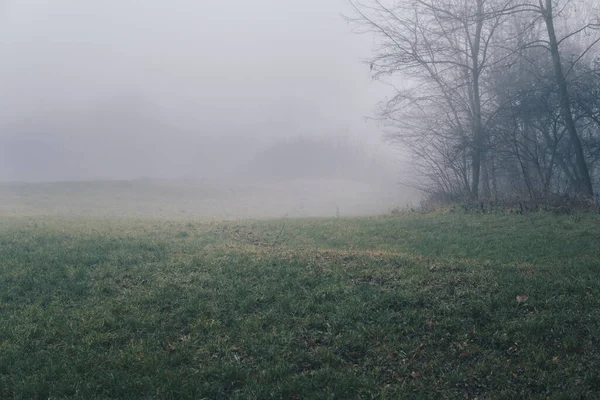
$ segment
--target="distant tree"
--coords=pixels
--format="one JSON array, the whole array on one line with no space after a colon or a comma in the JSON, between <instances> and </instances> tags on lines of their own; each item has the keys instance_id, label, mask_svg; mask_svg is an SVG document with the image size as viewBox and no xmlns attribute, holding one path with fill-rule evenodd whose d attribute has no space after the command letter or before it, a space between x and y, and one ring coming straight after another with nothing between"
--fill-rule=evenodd
<instances>
[{"instance_id":1,"label":"distant tree","mask_svg":"<svg viewBox=\"0 0 600 400\"><path fill-rule=\"evenodd\" d=\"M245 174L257 178L283 180L292 179L312 179L316 178L339 179L349 179L363 181L371 181L377 178L384 169L375 159L369 155L365 148L351 142L331 139L316 139L305 137L298 137L284 140L262 149L249 164L244 167Z\"/></svg>"}]
</instances>

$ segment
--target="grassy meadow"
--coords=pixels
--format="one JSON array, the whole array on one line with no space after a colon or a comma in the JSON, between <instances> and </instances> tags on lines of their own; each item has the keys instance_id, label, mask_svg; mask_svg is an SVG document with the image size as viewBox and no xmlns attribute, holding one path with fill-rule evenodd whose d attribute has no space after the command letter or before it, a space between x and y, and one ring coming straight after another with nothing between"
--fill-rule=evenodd
<instances>
[{"instance_id":1,"label":"grassy meadow","mask_svg":"<svg viewBox=\"0 0 600 400\"><path fill-rule=\"evenodd\" d=\"M100 218L40 216L0 218L0 399L134 399L138 398L173 399L567 399L600 397L600 215L584 214L558 216L542 213L519 215L445 214L408 214L380 217L211 221L140 218Z\"/></svg>"}]
</instances>

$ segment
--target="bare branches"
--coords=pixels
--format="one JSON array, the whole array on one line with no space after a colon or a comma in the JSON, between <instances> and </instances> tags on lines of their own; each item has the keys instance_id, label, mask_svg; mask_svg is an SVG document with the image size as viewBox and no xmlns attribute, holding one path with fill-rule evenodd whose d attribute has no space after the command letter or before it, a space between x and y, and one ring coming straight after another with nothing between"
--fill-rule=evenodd
<instances>
[{"instance_id":1,"label":"bare branches","mask_svg":"<svg viewBox=\"0 0 600 400\"><path fill-rule=\"evenodd\" d=\"M410 150L417 160L413 165L430 182L424 186L478 198L480 182L487 197L488 179L493 181L494 193L516 187L526 188L530 196L550 190L556 173L575 184L585 177L580 156L587 150L578 151L573 135L579 124L586 133L595 128L600 137L600 100L597 108L581 107L571 123L564 119L566 107L564 101L570 90L558 78L583 79L586 73L582 60L589 60L600 39L600 26L597 21L574 22L571 7L584 0L546 0L347 0L354 15L347 19L360 33L372 33L378 40L373 56L367 61L375 79L385 78L394 89L394 95L380 106L378 117L385 125L388 139ZM568 43L573 58L565 72L557 73L556 57ZM546 28L558 18L565 24L558 39ZM574 39L586 37L583 47ZM550 129L561 134L548 134ZM600 81L600 73L593 76Z\"/></svg>"}]
</instances>

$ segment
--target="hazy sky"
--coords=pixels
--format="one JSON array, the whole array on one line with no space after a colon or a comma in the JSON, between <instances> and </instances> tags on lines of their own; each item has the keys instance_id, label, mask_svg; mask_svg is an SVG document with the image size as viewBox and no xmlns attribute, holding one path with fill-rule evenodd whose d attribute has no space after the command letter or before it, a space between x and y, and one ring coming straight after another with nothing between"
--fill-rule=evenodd
<instances>
[{"instance_id":1,"label":"hazy sky","mask_svg":"<svg viewBox=\"0 0 600 400\"><path fill-rule=\"evenodd\" d=\"M15 139L15 135L29 134L50 137L56 151L68 151L74 160L67 169L82 165L93 173L80 172L72 177L94 175L112 177L121 169L124 177L143 173L154 163L155 170L147 175L160 174L155 161L161 156L183 171L195 151L228 137L244 137L247 143L263 143L274 138L301 135L348 135L377 143L381 135L375 123L365 124L364 116L372 115L376 103L385 95L385 88L371 81L369 68L360 62L370 54L370 37L354 35L340 14L350 11L343 0L33 0L0 0L0 107L1 137ZM114 117L122 109L147 116L141 124L125 115ZM127 131L114 129L120 117L129 125ZM125 162L134 150L138 154L131 165ZM102 166L107 157L114 159L112 166Z\"/></svg>"}]
</instances>

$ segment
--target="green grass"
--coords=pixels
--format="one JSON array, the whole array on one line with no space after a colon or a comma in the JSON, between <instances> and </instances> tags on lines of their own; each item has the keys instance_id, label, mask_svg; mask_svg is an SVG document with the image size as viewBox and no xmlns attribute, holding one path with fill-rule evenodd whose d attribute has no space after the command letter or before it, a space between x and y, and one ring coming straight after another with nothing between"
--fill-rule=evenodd
<instances>
[{"instance_id":1,"label":"green grass","mask_svg":"<svg viewBox=\"0 0 600 400\"><path fill-rule=\"evenodd\" d=\"M128 398L287 399L425 399L456 398L545 399L600 398L600 216L492 215L431 214L373 218L206 222L117 219L0 218L0 398L21 399L43 398L120 399ZM515 299L524 292L530 298L524 303Z\"/></svg>"}]
</instances>

